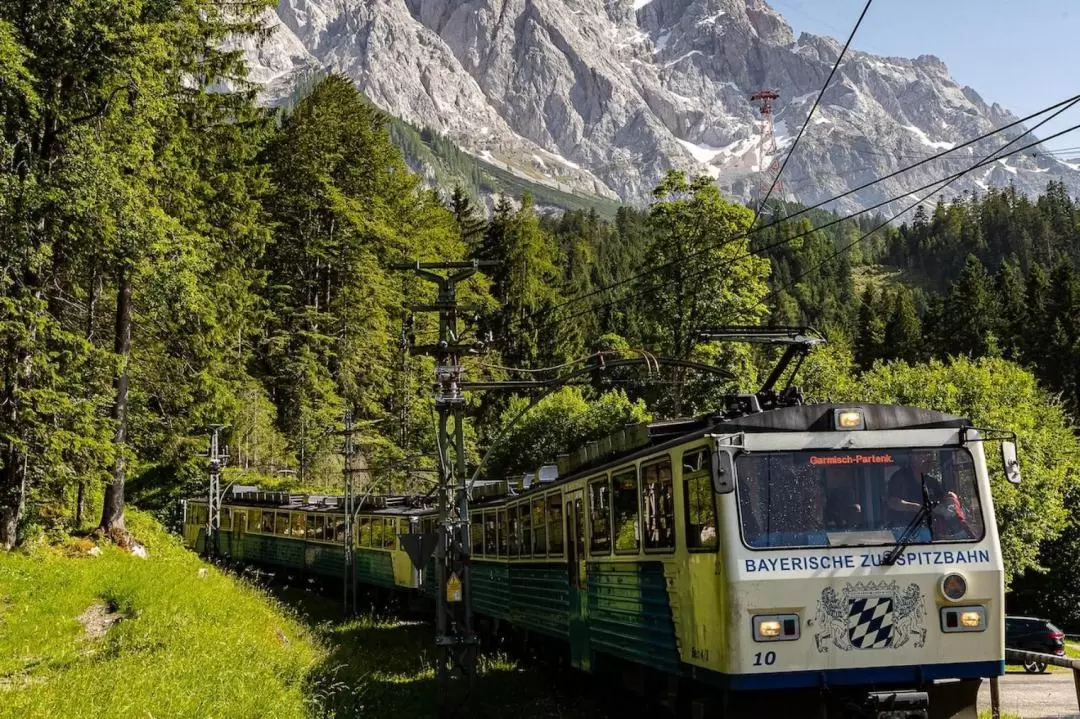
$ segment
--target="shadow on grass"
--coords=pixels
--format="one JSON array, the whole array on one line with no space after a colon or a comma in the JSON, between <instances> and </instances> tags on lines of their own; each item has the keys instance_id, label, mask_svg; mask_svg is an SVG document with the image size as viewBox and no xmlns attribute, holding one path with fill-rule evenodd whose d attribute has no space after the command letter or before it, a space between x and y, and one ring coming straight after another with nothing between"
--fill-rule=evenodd
<instances>
[{"instance_id":1,"label":"shadow on grass","mask_svg":"<svg viewBox=\"0 0 1080 719\"><path fill-rule=\"evenodd\" d=\"M429 613L412 611L387 593L362 589L357 597L358 617L344 618L341 583L285 573L258 571L251 577L293 610L327 648L327 657L310 675L314 716L339 719L367 718L438 717L440 692L436 672L439 654L434 642L433 622ZM622 719L638 713L622 705L616 713L609 692L597 690L595 678L565 667L516 657L506 651L483 651L478 658L478 670L469 708L460 715L474 717L510 717L517 719L608 717L617 713ZM468 698L464 682L452 681L444 694L447 704L453 707Z\"/></svg>"},{"instance_id":2,"label":"shadow on grass","mask_svg":"<svg viewBox=\"0 0 1080 719\"><path fill-rule=\"evenodd\" d=\"M454 680L441 695L436 674L438 655L430 623L364 618L351 622L321 627L332 651L322 668L321 701L327 717L397 717L406 713L410 716L433 717L438 715L440 695L451 706L460 705L468 698L464 681ZM479 656L477 675L469 709L461 716L510 717L518 719L606 717L608 713L583 687L580 674L545 666L525 666L506 654L484 652Z\"/></svg>"}]
</instances>

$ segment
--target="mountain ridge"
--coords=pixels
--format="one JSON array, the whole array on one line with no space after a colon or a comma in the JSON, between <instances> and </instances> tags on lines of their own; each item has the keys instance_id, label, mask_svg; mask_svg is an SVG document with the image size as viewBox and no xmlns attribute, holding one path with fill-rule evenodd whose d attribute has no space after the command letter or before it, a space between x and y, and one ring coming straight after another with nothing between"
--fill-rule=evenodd
<instances>
[{"instance_id":1,"label":"mountain ridge","mask_svg":"<svg viewBox=\"0 0 1080 719\"><path fill-rule=\"evenodd\" d=\"M245 47L255 82L262 83L267 103L279 102L299 75L313 67L347 74L379 108L414 125L431 127L477 157L582 193L638 205L648 201L652 189L668 168L712 175L730 196L747 200L758 170L774 158L758 154L759 113L748 96L767 86L779 91L775 114L778 152L787 151L842 48L836 40L803 32L797 38L783 17L762 0L467 0L451 6L443 0L282 0L269 21L279 28L263 47ZM997 103L987 104L975 89L954 82L940 58L925 54L915 58L884 57L851 49L842 64L788 166L780 197L813 204L1017 119ZM956 193L1012 183L1021 191L1036 193L1052 178L1080 191L1080 171L1046 154L1001 160L954 184ZM912 189L966 168L1022 132L1015 128L996 142L983 142L835 203L833 209L848 211L905 195Z\"/></svg>"}]
</instances>

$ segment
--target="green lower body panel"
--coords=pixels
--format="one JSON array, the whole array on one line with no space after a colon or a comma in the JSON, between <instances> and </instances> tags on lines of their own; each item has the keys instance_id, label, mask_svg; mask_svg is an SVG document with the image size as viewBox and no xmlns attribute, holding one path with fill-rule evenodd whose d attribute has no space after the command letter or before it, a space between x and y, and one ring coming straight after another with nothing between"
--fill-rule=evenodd
<instances>
[{"instance_id":1,"label":"green lower body panel","mask_svg":"<svg viewBox=\"0 0 1080 719\"><path fill-rule=\"evenodd\" d=\"M566 564L510 565L510 617L514 625L562 638L568 637L569 594L569 579Z\"/></svg>"},{"instance_id":2,"label":"green lower body panel","mask_svg":"<svg viewBox=\"0 0 1080 719\"><path fill-rule=\"evenodd\" d=\"M305 569L305 544L302 540L290 539L264 535L246 534L243 538L243 549L245 560L277 567L300 569Z\"/></svg>"},{"instance_id":3,"label":"green lower body panel","mask_svg":"<svg viewBox=\"0 0 1080 719\"><path fill-rule=\"evenodd\" d=\"M476 613L503 620L511 620L510 603L510 570L509 565L479 561L472 563L470 576L473 608Z\"/></svg>"},{"instance_id":4,"label":"green lower body panel","mask_svg":"<svg viewBox=\"0 0 1080 719\"><path fill-rule=\"evenodd\" d=\"M673 618L667 591L663 565L659 562L640 563L590 563L588 569L588 628L590 649L594 652L608 654L667 672L677 673L680 666Z\"/></svg>"},{"instance_id":5,"label":"green lower body panel","mask_svg":"<svg viewBox=\"0 0 1080 719\"><path fill-rule=\"evenodd\" d=\"M339 546L310 543L305 546L305 568L310 572L321 576L342 579L344 575L344 548Z\"/></svg>"},{"instance_id":6,"label":"green lower body panel","mask_svg":"<svg viewBox=\"0 0 1080 719\"><path fill-rule=\"evenodd\" d=\"M421 591L423 596L434 598L437 590L436 583L435 561L433 556L428 559L422 574Z\"/></svg>"},{"instance_id":7,"label":"green lower body panel","mask_svg":"<svg viewBox=\"0 0 1080 719\"><path fill-rule=\"evenodd\" d=\"M355 563L356 579L358 583L390 588L395 586L394 576L391 555L387 552L382 552L360 549L356 549L355 554Z\"/></svg>"}]
</instances>

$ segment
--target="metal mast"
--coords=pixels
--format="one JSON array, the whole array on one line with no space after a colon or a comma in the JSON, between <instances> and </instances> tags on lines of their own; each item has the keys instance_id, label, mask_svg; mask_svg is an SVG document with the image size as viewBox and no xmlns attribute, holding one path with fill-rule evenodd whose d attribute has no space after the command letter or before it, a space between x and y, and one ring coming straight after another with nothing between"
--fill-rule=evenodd
<instances>
[{"instance_id":1,"label":"metal mast","mask_svg":"<svg viewBox=\"0 0 1080 719\"><path fill-rule=\"evenodd\" d=\"M222 494L220 487L221 469L226 465L229 457L227 444L222 453L220 449L219 440L220 432L228 425L216 425L211 427L210 440L210 448L208 453L209 463L208 514L205 550L206 554L213 556L219 553L218 543L220 534Z\"/></svg>"},{"instance_id":2,"label":"metal mast","mask_svg":"<svg viewBox=\"0 0 1080 719\"><path fill-rule=\"evenodd\" d=\"M357 609L353 521L355 498L354 475L356 471L354 464L355 449L353 440L354 428L352 410L345 412L344 423L344 466L343 470L344 480L344 513L345 521L343 594L344 612L347 617Z\"/></svg>"},{"instance_id":3,"label":"metal mast","mask_svg":"<svg viewBox=\"0 0 1080 719\"><path fill-rule=\"evenodd\" d=\"M438 286L438 294L435 304L415 306L414 311L439 313L439 341L434 345L412 345L411 353L433 356L436 361L435 403L439 418L437 441L439 461L437 542L435 546L436 598L436 644L439 649L438 688L441 716L451 716L451 706L461 706L465 702L451 703L448 694L451 679L464 680L469 694L474 686L477 639L473 631L469 568L470 541L468 484L464 448L464 426L465 404L461 384L463 372L461 361L463 355L477 351L477 344L463 344L459 327L457 285L477 272L480 267L497 266L498 262L474 261L467 262L423 263L401 263L393 265L393 269L413 271L417 276Z\"/></svg>"},{"instance_id":4,"label":"metal mast","mask_svg":"<svg viewBox=\"0 0 1080 719\"><path fill-rule=\"evenodd\" d=\"M760 103L759 111L762 117L760 141L758 147L758 158L757 169L759 173L759 179L755 189L756 198L759 202L765 199L771 187L782 196L782 186L779 180L780 166L776 141L773 109L772 102L780 97L776 90L764 89L751 95L750 100ZM766 158L770 158L768 168L765 167Z\"/></svg>"}]
</instances>

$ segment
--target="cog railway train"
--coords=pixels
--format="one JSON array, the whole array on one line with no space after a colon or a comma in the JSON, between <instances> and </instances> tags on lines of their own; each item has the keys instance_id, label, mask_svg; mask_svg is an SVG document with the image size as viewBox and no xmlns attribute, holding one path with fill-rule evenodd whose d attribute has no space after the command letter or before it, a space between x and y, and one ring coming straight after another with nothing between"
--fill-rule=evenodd
<instances>
[{"instance_id":1,"label":"cog railway train","mask_svg":"<svg viewBox=\"0 0 1080 719\"><path fill-rule=\"evenodd\" d=\"M616 665L640 687L676 686L711 716L974 717L979 681L1003 674L1003 566L983 442L998 436L974 429L966 419L905 406L777 404L763 411L754 395L745 395L735 407L710 416L630 427L611 438L589 444L513 486L495 482L479 485L471 503L471 584L474 612L486 622L549 639L583 672ZM342 577L346 525L339 498L257 492L229 492L222 507L218 550L234 559L332 577ZM360 583L423 596L434 592L432 572L417 569L402 546L401 535L435 532L435 509L409 497L377 497L363 503L354 522L355 574ZM185 502L185 540L202 550L208 516L206 499ZM1007 478L1019 482L1014 443L1000 443Z\"/></svg>"}]
</instances>

